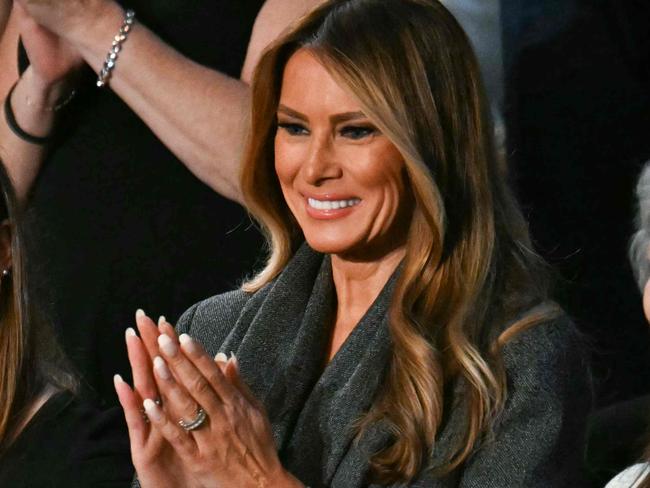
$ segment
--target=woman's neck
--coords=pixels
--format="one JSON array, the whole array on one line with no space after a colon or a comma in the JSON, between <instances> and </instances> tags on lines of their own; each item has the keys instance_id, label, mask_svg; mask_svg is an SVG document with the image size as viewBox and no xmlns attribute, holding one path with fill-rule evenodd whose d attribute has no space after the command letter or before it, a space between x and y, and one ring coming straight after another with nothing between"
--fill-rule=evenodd
<instances>
[{"instance_id":1,"label":"woman's neck","mask_svg":"<svg viewBox=\"0 0 650 488\"><path fill-rule=\"evenodd\" d=\"M373 303L405 255L405 247L399 247L378 260L368 261L349 260L339 255L332 255L331 259L333 278L337 299L336 317L330 344L329 359L333 357L345 340Z\"/></svg>"}]
</instances>

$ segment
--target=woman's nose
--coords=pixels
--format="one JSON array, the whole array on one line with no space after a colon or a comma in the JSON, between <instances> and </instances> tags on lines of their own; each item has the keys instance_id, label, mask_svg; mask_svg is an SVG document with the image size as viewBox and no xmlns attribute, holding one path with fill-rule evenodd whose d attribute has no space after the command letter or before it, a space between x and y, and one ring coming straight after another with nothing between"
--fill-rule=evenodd
<instances>
[{"instance_id":1,"label":"woman's nose","mask_svg":"<svg viewBox=\"0 0 650 488\"><path fill-rule=\"evenodd\" d=\"M330 137L325 136L312 138L305 160L302 167L303 175L307 183L318 186L327 180L341 178L341 168L337 161L336 152Z\"/></svg>"}]
</instances>

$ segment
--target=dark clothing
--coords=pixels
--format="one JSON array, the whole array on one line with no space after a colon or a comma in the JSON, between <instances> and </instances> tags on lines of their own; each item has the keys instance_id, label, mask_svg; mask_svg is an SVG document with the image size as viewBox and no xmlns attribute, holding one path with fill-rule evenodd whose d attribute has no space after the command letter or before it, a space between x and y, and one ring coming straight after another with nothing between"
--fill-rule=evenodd
<instances>
[{"instance_id":1,"label":"dark clothing","mask_svg":"<svg viewBox=\"0 0 650 488\"><path fill-rule=\"evenodd\" d=\"M238 286L244 271L252 268L262 242L246 213L238 204L227 200L199 181L155 136L139 118L109 89L94 88L95 75L88 72L75 99L63 116L63 130L43 168L33 190L31 221L38 231L31 256L48 280L39 284L46 295L65 351L82 372L84 379L105 399L116 400L111 379L114 373L130 374L123 338L125 328L132 324L135 310L142 307L153 318L163 313L173 323L187 307L204 297ZM173 47L192 60L232 76L239 77L253 24L263 0L158 0L154 1L134 0L127 5L134 8L137 18Z\"/></svg>"},{"instance_id":2,"label":"dark clothing","mask_svg":"<svg viewBox=\"0 0 650 488\"><path fill-rule=\"evenodd\" d=\"M375 426L354 445L352 424L367 410L381 386L391 353L387 312L396 278L395 274L331 361L323 370L336 298L329 259L304 245L276 280L253 295L238 290L211 298L196 305L183 315L178 326L180 332L187 332L205 345L209 354L234 351L238 359L242 376L267 409L283 466L308 486L352 488L366 486L370 453L386 445L391 437L382 425ZM590 405L590 390L585 359L572 324L564 317L555 321L535 326L516 336L503 350L508 379L508 401L495 429L495 438L485 442L462 467L443 479L436 479L423 472L411 487L526 488L580 487L578 475L583 449L585 419ZM453 389L452 406L435 444L431 465L439 465L449 454L466 422L462 382Z\"/></svg>"},{"instance_id":3,"label":"dark clothing","mask_svg":"<svg viewBox=\"0 0 650 488\"><path fill-rule=\"evenodd\" d=\"M508 129L508 150L517 187L538 249L562 273L565 283L558 298L581 330L594 338L595 370L603 382L597 403L604 405L647 392L650 381L650 343L637 286L627 260L627 249L634 227L636 181L643 162L650 157L650 76L650 29L650 3L642 0L502 0L506 93L506 121Z\"/></svg>"},{"instance_id":4,"label":"dark clothing","mask_svg":"<svg viewBox=\"0 0 650 488\"><path fill-rule=\"evenodd\" d=\"M650 395L641 397L612 405L594 412L589 418L586 457L587 468L594 488L601 488L618 473L643 459L643 455L650 440Z\"/></svg>"},{"instance_id":5,"label":"dark clothing","mask_svg":"<svg viewBox=\"0 0 650 488\"><path fill-rule=\"evenodd\" d=\"M122 412L117 408L101 412L91 403L79 400L67 392L54 395L38 411L8 450L0 456L0 486L4 488L113 488L128 487L133 475L127 431Z\"/></svg>"}]
</instances>

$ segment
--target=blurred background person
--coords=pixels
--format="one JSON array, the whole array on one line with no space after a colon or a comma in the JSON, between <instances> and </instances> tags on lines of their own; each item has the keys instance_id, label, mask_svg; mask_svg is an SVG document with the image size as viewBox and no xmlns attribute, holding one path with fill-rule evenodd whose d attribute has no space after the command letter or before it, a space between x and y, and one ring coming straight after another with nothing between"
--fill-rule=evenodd
<instances>
[{"instance_id":1,"label":"blurred background person","mask_svg":"<svg viewBox=\"0 0 650 488\"><path fill-rule=\"evenodd\" d=\"M599 380L597 403L602 406L650 393L650 342L640 303L636 298L636 285L627 258L628 238L633 232L634 203L632 197L641 165L650 157L650 29L650 3L633 0L502 0L501 5L505 91L504 116L507 129L507 145L510 173L525 211L537 249L557 268L563 279L558 298L581 330L593 338L595 372Z\"/></svg>"},{"instance_id":2,"label":"blurred background person","mask_svg":"<svg viewBox=\"0 0 650 488\"><path fill-rule=\"evenodd\" d=\"M650 395L619 404L599 412L594 416L590 449L594 456L591 463L595 469L604 471L625 462L642 461L630 467L618 475L608 484L606 488L650 488L650 464L650 442ZM642 305L646 320L650 323L650 161L644 167L639 178L636 191L638 210L636 222L636 230L631 241L629 255L630 261L639 289L642 293Z\"/></svg>"},{"instance_id":3,"label":"blurred background person","mask_svg":"<svg viewBox=\"0 0 650 488\"><path fill-rule=\"evenodd\" d=\"M78 394L78 382L58 346L49 322L37 305L38 300L33 291L33 283L40 278L30 272L27 242L31 235L25 228L21 210L17 205L9 179L0 162L0 436L0 486L13 488L82 487L96 487L117 488L129 486L133 471L130 459L125 425L120 410L101 412L93 402L81 398Z\"/></svg>"}]
</instances>

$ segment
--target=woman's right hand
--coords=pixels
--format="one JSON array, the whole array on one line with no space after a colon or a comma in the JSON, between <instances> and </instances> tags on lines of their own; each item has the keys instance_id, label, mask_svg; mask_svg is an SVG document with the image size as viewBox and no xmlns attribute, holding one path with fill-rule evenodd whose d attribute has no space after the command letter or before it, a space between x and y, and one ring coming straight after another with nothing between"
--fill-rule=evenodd
<instances>
[{"instance_id":1,"label":"woman's right hand","mask_svg":"<svg viewBox=\"0 0 650 488\"><path fill-rule=\"evenodd\" d=\"M151 319L138 312L135 319L141 336L139 338L132 329L127 329L126 340L128 355L132 370L134 382L133 389L116 374L115 381L115 389L124 411L129 434L132 460L142 487L170 488L182 486L188 486L189 480L183 479L183 465L175 450L161 434L151 426L144 414L142 406L144 398L158 398L158 391L152 374L151 359L148 349L157 348L158 329ZM174 328L168 325L167 333Z\"/></svg>"},{"instance_id":2,"label":"woman's right hand","mask_svg":"<svg viewBox=\"0 0 650 488\"><path fill-rule=\"evenodd\" d=\"M14 2L14 12L16 16L21 39L29 58L32 75L46 90L59 86L69 92L74 81L75 76L83 65L84 61L80 54L70 45L58 36L36 22L27 12L19 2ZM64 91L61 96L67 95Z\"/></svg>"}]
</instances>

